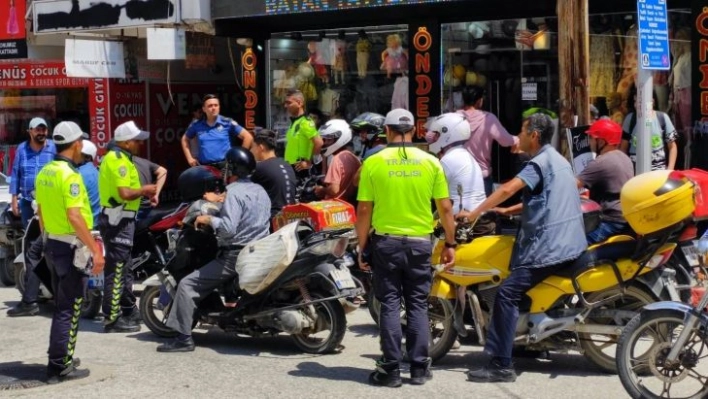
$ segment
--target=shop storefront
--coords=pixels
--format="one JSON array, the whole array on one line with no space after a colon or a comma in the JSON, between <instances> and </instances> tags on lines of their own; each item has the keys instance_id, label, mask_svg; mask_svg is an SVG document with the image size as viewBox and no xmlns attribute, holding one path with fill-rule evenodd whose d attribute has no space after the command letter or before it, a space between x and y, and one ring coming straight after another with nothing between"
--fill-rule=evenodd
<instances>
[{"instance_id":1,"label":"shop storefront","mask_svg":"<svg viewBox=\"0 0 708 399\"><path fill-rule=\"evenodd\" d=\"M470 85L486 87L485 109L496 114L511 134L519 132L524 110L537 106L558 113L560 95L558 45L559 22L556 13L557 1L527 2L508 0L502 8L498 3L474 0L424 1L295 1L259 0L239 2L239 7L230 7L227 0L213 0L217 36L252 37L265 49L262 62L266 63L268 77L259 90L264 99L262 118L256 123L281 131L287 127L288 120L282 109L283 95L290 89L299 89L305 94L309 111L318 110L328 117L351 119L365 111L385 113L393 107L403 107L413 111L421 128L429 116L461 108L461 88ZM590 2L590 68L586 82L591 102L601 114L622 122L634 105L628 103L637 69L636 1L619 0L614 2ZM672 65L691 65L679 48L692 40L680 27L691 27L690 1L668 0L669 18L674 48ZM670 106L677 83L683 81L681 68L654 74L658 108L675 118L676 108ZM502 154L496 168L496 181L504 180L514 173L513 160L505 149L498 150ZM688 134L685 126L677 122L676 127Z\"/></svg>"}]
</instances>

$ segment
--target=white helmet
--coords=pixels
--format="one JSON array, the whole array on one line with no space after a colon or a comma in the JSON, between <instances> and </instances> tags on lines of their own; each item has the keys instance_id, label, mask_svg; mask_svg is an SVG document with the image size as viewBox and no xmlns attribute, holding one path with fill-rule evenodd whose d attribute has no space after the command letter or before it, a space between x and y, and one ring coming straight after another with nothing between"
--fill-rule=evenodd
<instances>
[{"instance_id":1,"label":"white helmet","mask_svg":"<svg viewBox=\"0 0 708 399\"><path fill-rule=\"evenodd\" d=\"M461 113L445 113L432 120L427 130L426 139L429 145L429 150L437 155L444 149L448 147L462 145L470 138L471 134L469 123Z\"/></svg>"},{"instance_id":2,"label":"white helmet","mask_svg":"<svg viewBox=\"0 0 708 399\"><path fill-rule=\"evenodd\" d=\"M97 147L91 141L87 140L83 140L82 143L82 148L81 153L90 157L95 160L96 159L97 151Z\"/></svg>"},{"instance_id":3,"label":"white helmet","mask_svg":"<svg viewBox=\"0 0 708 399\"><path fill-rule=\"evenodd\" d=\"M322 156L328 157L349 143L352 139L352 133L348 123L344 120L340 119L328 120L319 130L319 134L324 142L322 150L326 150ZM327 141L334 141L328 145Z\"/></svg>"}]
</instances>

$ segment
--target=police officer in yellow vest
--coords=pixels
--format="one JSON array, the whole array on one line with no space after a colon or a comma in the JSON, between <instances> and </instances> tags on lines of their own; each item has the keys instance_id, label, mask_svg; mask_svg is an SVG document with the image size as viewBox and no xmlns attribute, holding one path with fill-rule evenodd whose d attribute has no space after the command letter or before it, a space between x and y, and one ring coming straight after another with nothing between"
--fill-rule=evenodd
<instances>
[{"instance_id":1,"label":"police officer in yellow vest","mask_svg":"<svg viewBox=\"0 0 708 399\"><path fill-rule=\"evenodd\" d=\"M322 158L320 154L323 143L315 124L308 116L305 112L305 99L303 93L298 90L292 90L287 93L284 103L284 107L291 120L291 124L286 134L286 144L284 157L285 161L292 165L298 178L304 178L309 174L313 164L319 164Z\"/></svg>"},{"instance_id":2,"label":"police officer in yellow vest","mask_svg":"<svg viewBox=\"0 0 708 399\"><path fill-rule=\"evenodd\" d=\"M87 192L77 166L82 160L82 130L73 122L61 122L54 128L53 137L57 147L57 154L54 160L43 167L36 179L36 197L41 226L47 238L45 249L45 254L51 275L56 308L52 320L48 358L48 383L56 383L68 380L88 377L89 369L78 369L80 361L73 356L77 338L78 325L83 297L89 254L92 258L93 266L90 272L97 274L101 273L105 263L102 251L93 237L88 226L93 226L93 217Z\"/></svg>"},{"instance_id":3,"label":"police officer in yellow vest","mask_svg":"<svg viewBox=\"0 0 708 399\"><path fill-rule=\"evenodd\" d=\"M400 372L402 330L400 320L401 299L405 300L407 321L406 346L410 363L411 384L422 385L433 376L429 369L431 362L428 352L429 338L428 297L432 280L431 260L432 248L431 236L434 224L430 201L434 199L445 233L445 248L440 256L445 268L453 267L455 258L455 227L445 174L438 159L412 145L412 137L415 131L413 114L403 109L395 109L387 114L384 122L388 143L386 148L364 160L360 175L356 229L360 250L360 267L365 270L372 269L375 296L382 303L379 321L382 355L368 381L373 385L399 388L402 383Z\"/></svg>"},{"instance_id":4,"label":"police officer in yellow vest","mask_svg":"<svg viewBox=\"0 0 708 399\"><path fill-rule=\"evenodd\" d=\"M105 316L104 332L136 332L140 330L140 320L133 291L133 277L130 264L136 216L142 196L150 198L156 195L156 185L141 186L137 170L132 160L132 155L138 153L141 143L149 137L149 133L139 129L132 120L118 126L114 132L114 143L103 158L99 170L99 193L102 209L99 219L99 226L106 248L106 270L104 276L103 312Z\"/></svg>"}]
</instances>

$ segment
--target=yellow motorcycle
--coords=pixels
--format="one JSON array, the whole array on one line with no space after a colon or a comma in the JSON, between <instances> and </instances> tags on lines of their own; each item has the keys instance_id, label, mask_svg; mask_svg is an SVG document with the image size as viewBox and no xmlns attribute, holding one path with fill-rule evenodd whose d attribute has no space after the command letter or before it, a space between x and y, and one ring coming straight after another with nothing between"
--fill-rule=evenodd
<instances>
[{"instance_id":1,"label":"yellow motorcycle","mask_svg":"<svg viewBox=\"0 0 708 399\"><path fill-rule=\"evenodd\" d=\"M592 246L571 266L549 277L528 291L526 303L522 303L514 344L527 350L554 351L578 350L604 371L616 373L616 345L623 328L643 307L657 299L644 284L639 284L637 278L663 265L672 255L688 217L695 208L693 184L689 181L670 178L668 171L657 171L635 177L623 187L621 198L623 214L639 237L615 236L605 242ZM448 271L438 270L434 275L430 298L431 340L430 355L434 361L441 359L453 346L457 337L468 335L467 325L471 324L480 344L485 344L488 323L498 287L510 273L509 267L514 241L514 236L487 236L475 238L471 237L472 225L457 226L457 241L463 241L456 251L456 265ZM432 259L440 259L444 241L437 240ZM465 318L465 306L469 306L471 317Z\"/></svg>"}]
</instances>

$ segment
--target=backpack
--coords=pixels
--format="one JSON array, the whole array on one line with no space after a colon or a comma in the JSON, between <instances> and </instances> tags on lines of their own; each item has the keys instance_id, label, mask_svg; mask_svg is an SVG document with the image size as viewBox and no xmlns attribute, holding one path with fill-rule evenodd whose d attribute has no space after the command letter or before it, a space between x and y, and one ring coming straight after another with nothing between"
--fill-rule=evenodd
<instances>
[{"instance_id":1,"label":"backpack","mask_svg":"<svg viewBox=\"0 0 708 399\"><path fill-rule=\"evenodd\" d=\"M666 131L666 119L668 115L660 111L656 111L657 115L657 118L659 122L662 133L662 141ZM635 111L631 115L629 129L628 134L632 135L637 122L637 116Z\"/></svg>"}]
</instances>

